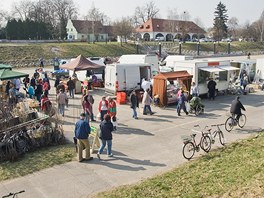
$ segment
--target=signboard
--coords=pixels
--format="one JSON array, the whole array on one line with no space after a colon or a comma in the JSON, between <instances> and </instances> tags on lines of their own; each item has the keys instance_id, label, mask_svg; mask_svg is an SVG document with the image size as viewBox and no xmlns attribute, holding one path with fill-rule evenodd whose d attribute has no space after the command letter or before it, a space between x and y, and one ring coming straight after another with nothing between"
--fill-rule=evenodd
<instances>
[{"instance_id":1,"label":"signboard","mask_svg":"<svg viewBox=\"0 0 264 198\"><path fill-rule=\"evenodd\" d=\"M91 132L88 139L90 144L90 153L93 153L95 149L99 149L100 147L100 143L98 135L98 131L96 127L92 126L91 127Z\"/></svg>"}]
</instances>

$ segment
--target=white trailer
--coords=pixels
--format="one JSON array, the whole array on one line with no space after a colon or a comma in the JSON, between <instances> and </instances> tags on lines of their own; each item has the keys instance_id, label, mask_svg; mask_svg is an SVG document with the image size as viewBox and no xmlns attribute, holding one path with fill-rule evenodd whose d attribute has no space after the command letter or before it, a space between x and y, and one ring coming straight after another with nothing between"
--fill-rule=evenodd
<instances>
[{"instance_id":1,"label":"white trailer","mask_svg":"<svg viewBox=\"0 0 264 198\"><path fill-rule=\"evenodd\" d=\"M264 80L264 59L263 58L261 59L257 59L256 62L256 73L259 81L260 80Z\"/></svg>"},{"instance_id":2,"label":"white trailer","mask_svg":"<svg viewBox=\"0 0 264 198\"><path fill-rule=\"evenodd\" d=\"M232 67L229 60L201 60L197 59L195 60L177 61L175 62L174 71L178 71L187 70L187 72L193 75L193 82L194 82L198 85L199 93L200 95L205 94L209 93L208 92L207 84L209 80L209 78L213 78L213 80L215 80L217 84L217 90L220 91L226 90L228 88L230 79L234 75L235 71L240 69L233 67Z\"/></svg>"},{"instance_id":3,"label":"white trailer","mask_svg":"<svg viewBox=\"0 0 264 198\"><path fill-rule=\"evenodd\" d=\"M106 66L105 71L105 91L108 92L114 93L122 91L129 92L133 90L133 89L138 90L141 88L141 81L143 78L146 79L150 79L151 77L151 64L127 64L118 63L114 64L110 64Z\"/></svg>"},{"instance_id":4,"label":"white trailer","mask_svg":"<svg viewBox=\"0 0 264 198\"><path fill-rule=\"evenodd\" d=\"M166 67L169 67L174 68L175 64L175 62L179 61L192 60L193 60L193 56L177 55L170 55L168 56L167 56L165 60L162 62L165 62Z\"/></svg>"},{"instance_id":5,"label":"white trailer","mask_svg":"<svg viewBox=\"0 0 264 198\"><path fill-rule=\"evenodd\" d=\"M140 64L144 63L149 64L151 65L152 75L152 76L157 74L159 70L159 60L157 55L153 54L141 55L135 54L132 54L128 55L123 55L119 58L118 63L127 64L127 63L132 64L130 63L136 64Z\"/></svg>"}]
</instances>

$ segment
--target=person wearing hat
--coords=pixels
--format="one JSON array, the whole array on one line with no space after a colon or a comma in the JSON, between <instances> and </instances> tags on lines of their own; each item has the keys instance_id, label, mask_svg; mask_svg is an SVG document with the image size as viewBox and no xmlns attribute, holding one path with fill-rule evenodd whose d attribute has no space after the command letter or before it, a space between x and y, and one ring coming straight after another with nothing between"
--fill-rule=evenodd
<instances>
[{"instance_id":1,"label":"person wearing hat","mask_svg":"<svg viewBox=\"0 0 264 198\"><path fill-rule=\"evenodd\" d=\"M241 114L241 109L245 111L246 111L246 110L240 101L240 97L238 96L232 101L231 105L230 112L232 115L232 116L236 116L236 120L239 120L240 117L242 113Z\"/></svg>"},{"instance_id":2,"label":"person wearing hat","mask_svg":"<svg viewBox=\"0 0 264 198\"><path fill-rule=\"evenodd\" d=\"M77 146L78 152L77 157L79 162L81 162L84 160L91 160L94 158L90 156L90 146L88 138L90 133L91 129L88 122L85 118L85 113L81 113L80 116L80 120L76 122L75 127L75 137L77 140ZM85 156L83 159L83 151L85 148Z\"/></svg>"}]
</instances>

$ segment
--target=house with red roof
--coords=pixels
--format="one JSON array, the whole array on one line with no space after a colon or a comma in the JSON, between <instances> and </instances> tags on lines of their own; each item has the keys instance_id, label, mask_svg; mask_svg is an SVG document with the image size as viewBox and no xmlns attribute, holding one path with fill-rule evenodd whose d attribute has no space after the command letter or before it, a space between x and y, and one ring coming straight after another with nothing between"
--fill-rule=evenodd
<instances>
[{"instance_id":1,"label":"house with red roof","mask_svg":"<svg viewBox=\"0 0 264 198\"><path fill-rule=\"evenodd\" d=\"M151 18L143 24L136 28L137 38L147 41L157 40L172 41L176 39L187 41L188 40L193 41L193 40L205 37L204 35L206 32L200 27L193 22L191 21L176 20Z\"/></svg>"}]
</instances>

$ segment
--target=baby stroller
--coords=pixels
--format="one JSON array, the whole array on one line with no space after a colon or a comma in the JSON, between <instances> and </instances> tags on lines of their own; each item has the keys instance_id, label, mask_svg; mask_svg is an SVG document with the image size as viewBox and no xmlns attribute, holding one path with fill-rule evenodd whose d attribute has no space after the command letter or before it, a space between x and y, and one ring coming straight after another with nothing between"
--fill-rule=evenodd
<instances>
[{"instance_id":1,"label":"baby stroller","mask_svg":"<svg viewBox=\"0 0 264 198\"><path fill-rule=\"evenodd\" d=\"M194 113L197 117L199 114L204 112L204 106L201 102L201 99L198 97L193 97L190 101L190 113Z\"/></svg>"}]
</instances>

